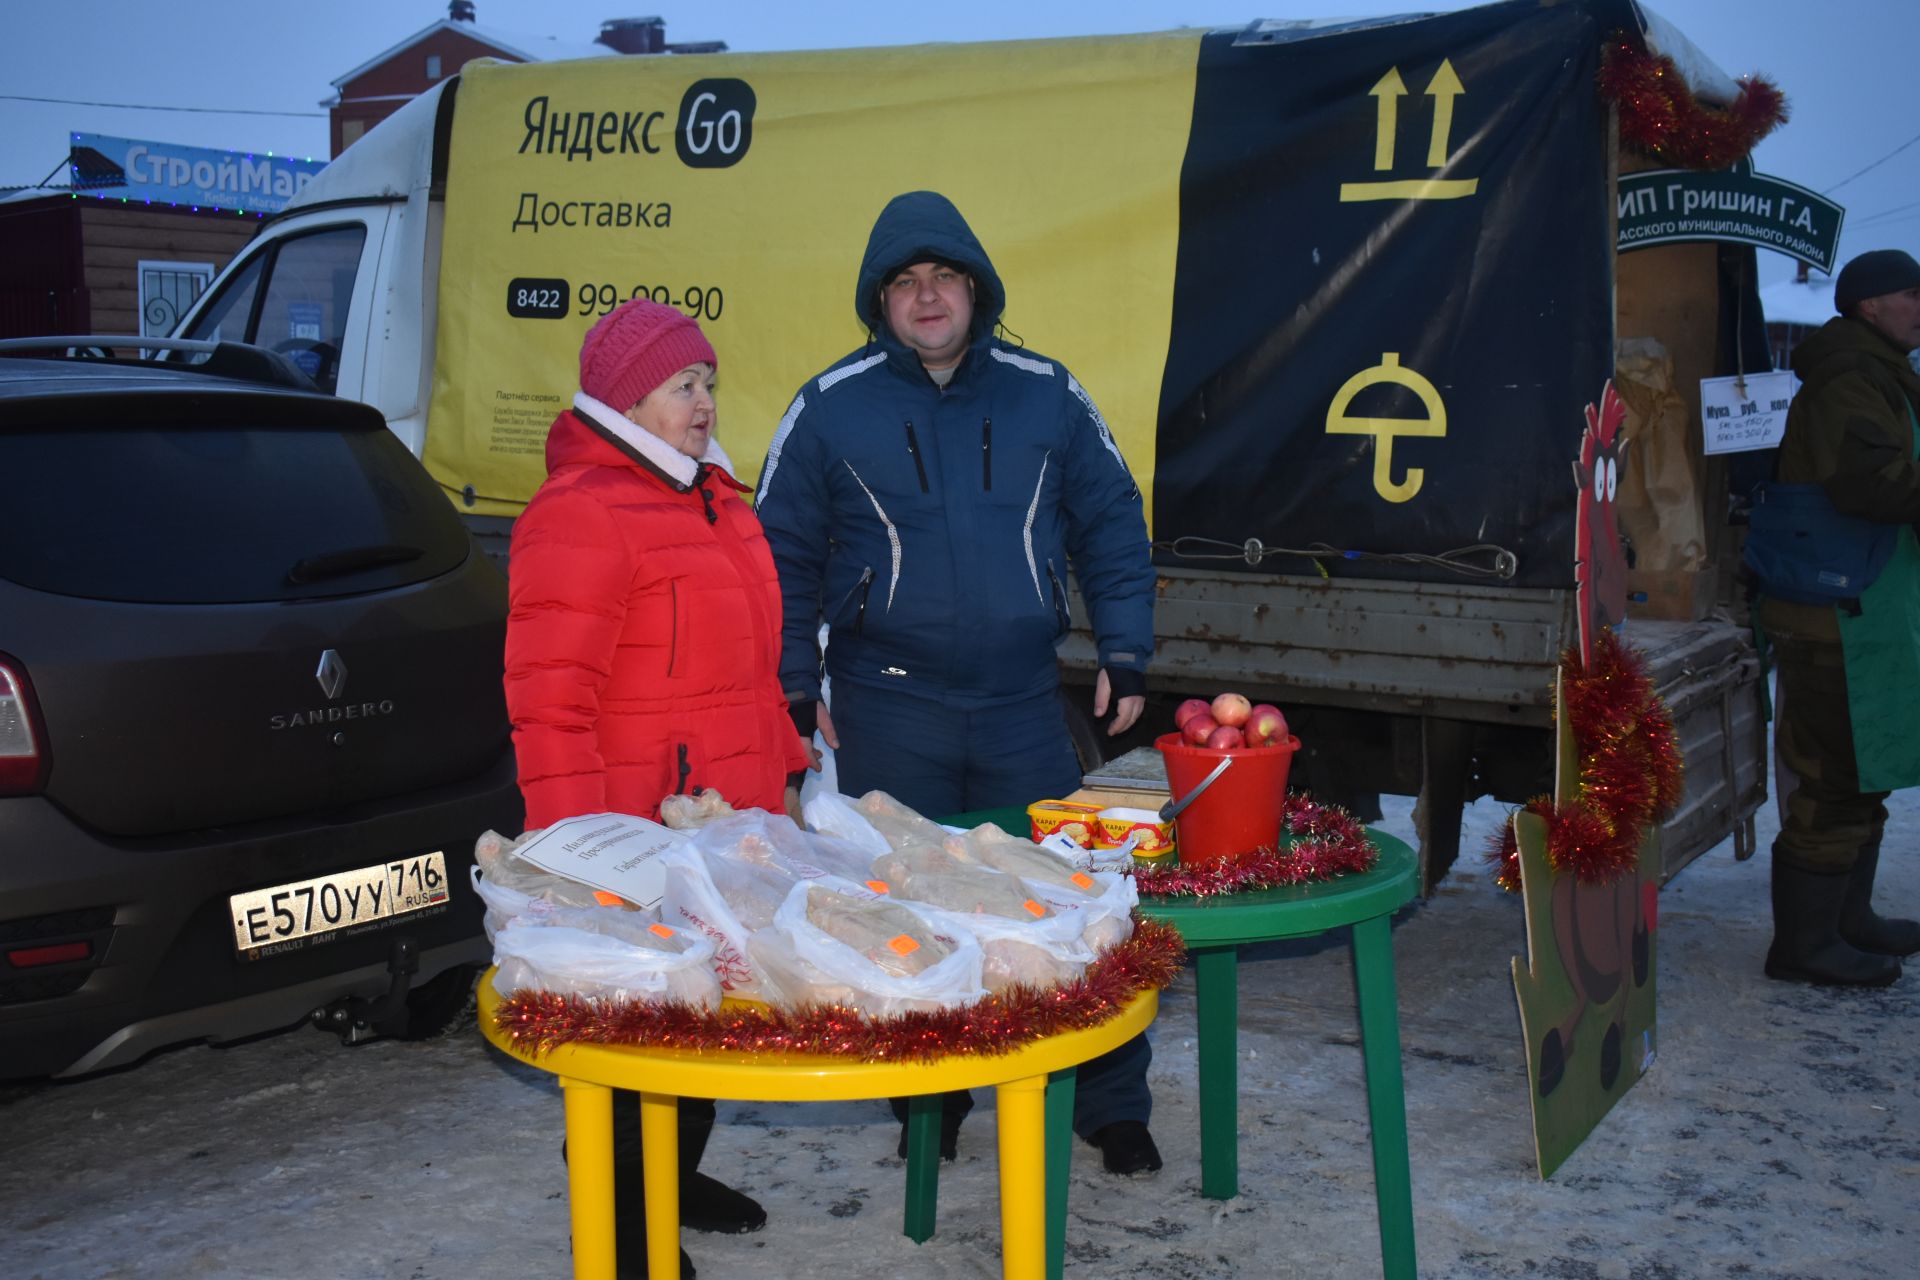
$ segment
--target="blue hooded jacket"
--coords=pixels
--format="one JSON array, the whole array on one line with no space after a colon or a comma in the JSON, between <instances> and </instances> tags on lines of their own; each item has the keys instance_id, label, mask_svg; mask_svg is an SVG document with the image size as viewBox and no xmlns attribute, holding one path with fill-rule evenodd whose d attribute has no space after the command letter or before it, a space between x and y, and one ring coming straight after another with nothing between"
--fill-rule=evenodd
<instances>
[{"instance_id":1,"label":"blue hooded jacket","mask_svg":"<svg viewBox=\"0 0 1920 1280\"><path fill-rule=\"evenodd\" d=\"M778 568L785 612L780 684L791 695L819 698L818 622L831 627L826 667L835 680L900 690L960 708L986 707L1044 694L1059 683L1054 647L1070 628L1066 584L1070 564L1090 611L1101 665L1144 671L1151 654L1154 581L1140 493L1092 399L1064 366L992 336L1005 304L1004 285L962 216L946 197L922 190L893 198L874 224L858 276L855 311L875 338L803 386L777 427L761 474L757 508ZM929 378L917 353L892 334L879 302L880 286L897 269L937 258L965 268L975 283L972 341L945 389Z\"/></svg>"}]
</instances>

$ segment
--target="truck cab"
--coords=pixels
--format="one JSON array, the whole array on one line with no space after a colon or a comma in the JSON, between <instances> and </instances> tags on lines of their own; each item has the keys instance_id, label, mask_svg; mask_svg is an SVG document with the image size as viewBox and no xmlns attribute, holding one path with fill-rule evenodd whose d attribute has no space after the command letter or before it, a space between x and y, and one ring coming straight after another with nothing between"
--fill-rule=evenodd
<instances>
[{"instance_id":1,"label":"truck cab","mask_svg":"<svg viewBox=\"0 0 1920 1280\"><path fill-rule=\"evenodd\" d=\"M432 379L444 197L446 129L450 129L457 76L422 94L333 162L280 214L263 224L261 232L206 291L178 325L175 337L246 342L288 354L323 391L372 404L416 457L423 449Z\"/></svg>"}]
</instances>

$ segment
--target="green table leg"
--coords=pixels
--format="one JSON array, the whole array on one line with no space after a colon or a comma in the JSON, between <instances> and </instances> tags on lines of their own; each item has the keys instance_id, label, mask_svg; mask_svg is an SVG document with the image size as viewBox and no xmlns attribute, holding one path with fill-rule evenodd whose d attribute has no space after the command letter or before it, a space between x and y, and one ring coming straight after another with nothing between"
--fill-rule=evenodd
<instances>
[{"instance_id":1,"label":"green table leg","mask_svg":"<svg viewBox=\"0 0 1920 1280\"><path fill-rule=\"evenodd\" d=\"M1196 979L1203 1197L1228 1200L1238 1194L1237 1168L1237 946L1197 948L1193 951Z\"/></svg>"},{"instance_id":2,"label":"green table leg","mask_svg":"<svg viewBox=\"0 0 1920 1280\"><path fill-rule=\"evenodd\" d=\"M1363 1053L1370 1117L1380 1236L1385 1280L1415 1280L1416 1264L1401 1049L1389 916L1383 915L1354 924L1352 931Z\"/></svg>"},{"instance_id":3,"label":"green table leg","mask_svg":"<svg viewBox=\"0 0 1920 1280\"><path fill-rule=\"evenodd\" d=\"M1077 1085L1077 1068L1068 1068L1051 1074L1046 1090L1045 1105L1046 1265L1046 1280L1061 1280L1063 1274L1065 1233L1073 1137L1072 1123Z\"/></svg>"},{"instance_id":4,"label":"green table leg","mask_svg":"<svg viewBox=\"0 0 1920 1280\"><path fill-rule=\"evenodd\" d=\"M935 1233L939 1163L938 1140L943 1107L943 1096L937 1093L909 1097L907 1127L908 1142L906 1199L903 1232L916 1243L923 1243Z\"/></svg>"}]
</instances>

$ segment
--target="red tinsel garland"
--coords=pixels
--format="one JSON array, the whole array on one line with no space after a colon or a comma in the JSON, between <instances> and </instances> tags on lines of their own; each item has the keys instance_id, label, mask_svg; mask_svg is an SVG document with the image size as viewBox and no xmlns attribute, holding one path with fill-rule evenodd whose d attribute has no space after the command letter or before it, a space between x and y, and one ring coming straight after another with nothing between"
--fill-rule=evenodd
<instances>
[{"instance_id":1,"label":"red tinsel garland","mask_svg":"<svg viewBox=\"0 0 1920 1280\"><path fill-rule=\"evenodd\" d=\"M1326 880L1343 873L1371 870L1378 853L1366 839L1364 826L1338 806L1320 805L1301 792L1291 792L1286 799L1283 832L1292 842L1283 850L1261 849L1199 865L1135 869L1136 888L1143 895L1204 897Z\"/></svg>"},{"instance_id":2,"label":"red tinsel garland","mask_svg":"<svg viewBox=\"0 0 1920 1280\"><path fill-rule=\"evenodd\" d=\"M1620 141L1668 165L1701 170L1725 169L1749 154L1760 140L1790 117L1784 94L1774 85L1757 75L1739 80L1740 91L1734 102L1722 110L1701 105L1694 97L1670 58L1649 53L1636 40L1616 33L1605 50L1597 81L1602 96L1618 105Z\"/></svg>"},{"instance_id":3,"label":"red tinsel garland","mask_svg":"<svg viewBox=\"0 0 1920 1280\"><path fill-rule=\"evenodd\" d=\"M1681 798L1684 769L1670 714L1656 694L1639 655L1621 643L1612 631L1604 629L1596 640L1592 667L1583 669L1572 648L1563 653L1560 714L1567 716L1579 765L1574 799L1564 808L1556 807L1549 796L1536 797L1523 807L1547 821L1547 862L1556 873L1571 873L1582 884L1608 884L1634 871L1646 827L1671 815ZM1521 889L1519 855L1510 821L1489 845L1488 858L1499 865L1498 884L1513 893Z\"/></svg>"},{"instance_id":4,"label":"red tinsel garland","mask_svg":"<svg viewBox=\"0 0 1920 1280\"><path fill-rule=\"evenodd\" d=\"M1017 987L963 1007L874 1018L838 1006L814 1006L796 1010L744 1005L708 1010L677 1003L599 1000L525 989L508 994L496 1009L496 1023L517 1049L537 1056L568 1043L624 1044L649 1047L749 1053L830 1055L866 1062L921 1061L956 1055L998 1055L1045 1037L1096 1026L1112 1018L1140 992L1167 987L1184 961L1185 945L1172 926L1136 917L1133 935L1096 959L1079 980L1043 989Z\"/></svg>"}]
</instances>

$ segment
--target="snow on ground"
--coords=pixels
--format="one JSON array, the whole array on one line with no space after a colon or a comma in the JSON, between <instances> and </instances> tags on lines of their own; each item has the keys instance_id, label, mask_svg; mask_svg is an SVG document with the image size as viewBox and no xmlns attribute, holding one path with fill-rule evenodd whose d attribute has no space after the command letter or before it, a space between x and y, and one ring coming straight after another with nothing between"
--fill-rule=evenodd
<instances>
[{"instance_id":1,"label":"snow on ground","mask_svg":"<svg viewBox=\"0 0 1920 1280\"><path fill-rule=\"evenodd\" d=\"M1833 993L1766 981L1759 969L1770 928L1765 855L1737 864L1724 844L1683 872L1662 894L1659 935L1660 1059L1549 1184L1534 1171L1523 1053L1508 966L1524 941L1519 902L1500 893L1475 855L1505 810L1486 801L1470 810L1462 860L1432 900L1405 913L1395 928L1418 1246L1422 1275L1477 1280L1538 1276L1627 1280L1732 1276L1801 1280L1908 1280L1920 1231L1920 1094L1915 971L1883 993ZM322 1034L301 1030L236 1046L185 1048L104 1078L0 1090L0 1276L13 1280L517 1280L570 1274L560 1103L553 1079L492 1052L474 1031L432 1044L375 1043L349 1050ZM1067 1274L1082 1277L1357 1277L1380 1274L1372 1175L1350 965L1343 939L1250 948L1241 964L1241 1197L1225 1204L1200 1199L1191 975L1167 991L1154 1033L1155 1132L1168 1163L1160 1175L1128 1181L1107 1177L1090 1147L1075 1149ZM984 1096L941 1179L939 1233L922 1247L901 1236L905 1167L893 1154L897 1128L882 1104L725 1104L703 1168L762 1199L772 1221L746 1237L687 1236L702 1277L971 1280L1000 1274L992 1106ZM1882 898L1920 911L1920 803L1899 795L1884 860ZM1410 835L1406 801L1382 825Z\"/></svg>"}]
</instances>

